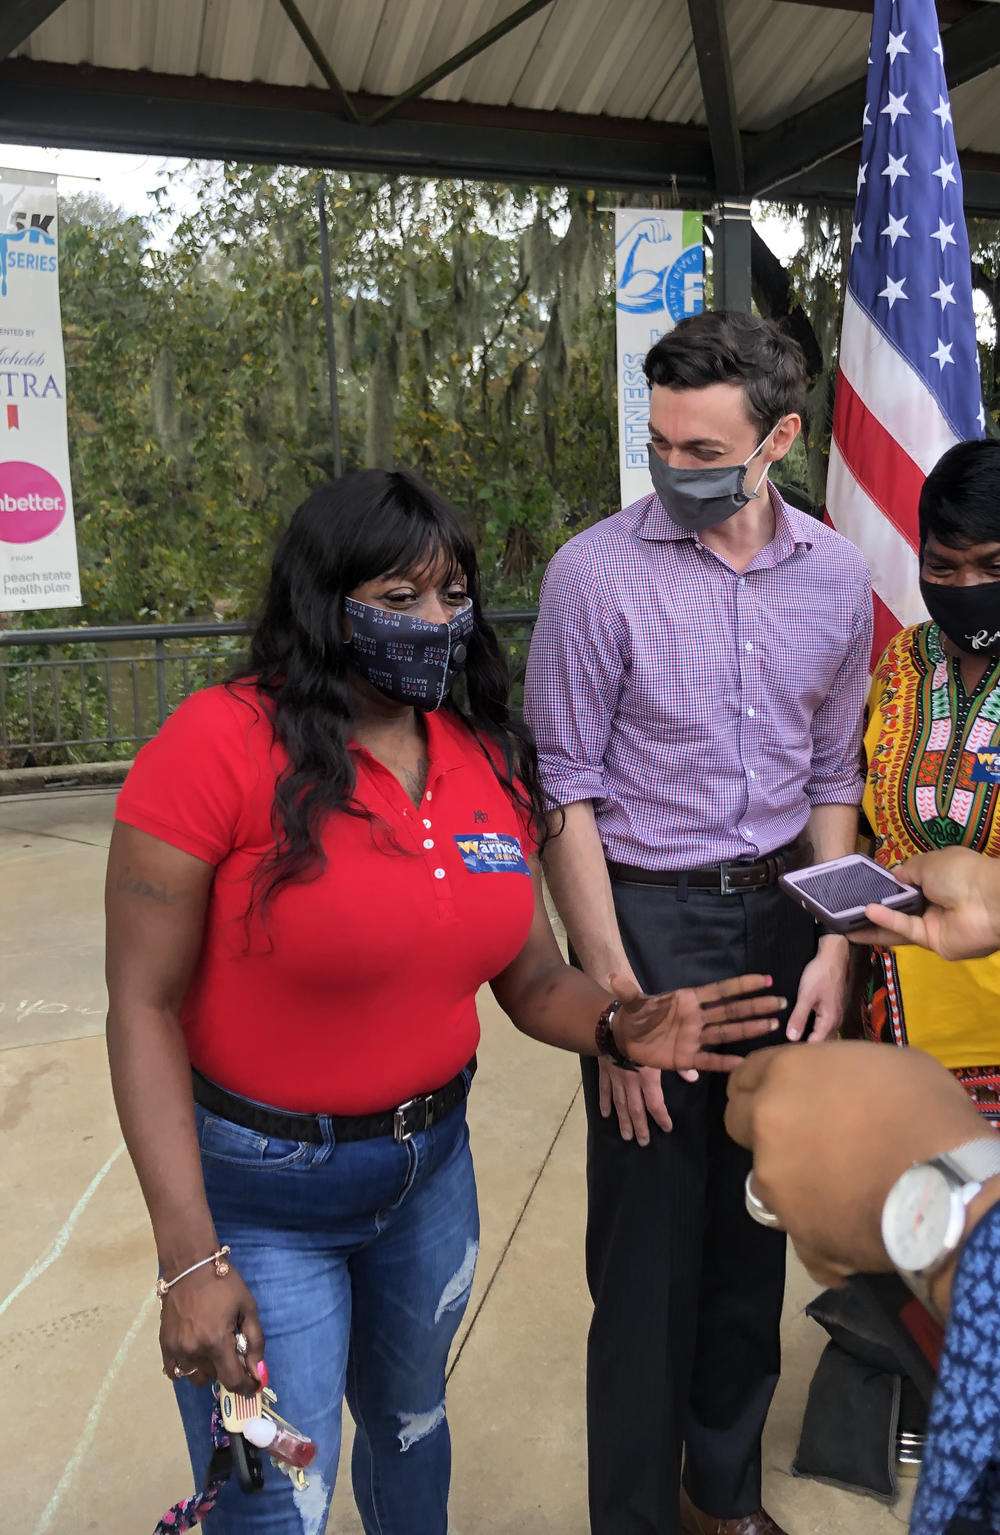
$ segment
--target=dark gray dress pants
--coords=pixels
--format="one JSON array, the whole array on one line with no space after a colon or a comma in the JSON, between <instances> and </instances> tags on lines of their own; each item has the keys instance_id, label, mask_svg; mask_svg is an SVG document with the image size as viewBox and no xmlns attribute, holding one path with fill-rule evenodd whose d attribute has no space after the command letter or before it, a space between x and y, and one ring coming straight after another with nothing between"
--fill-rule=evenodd
<instances>
[{"instance_id":1,"label":"dark gray dress pants","mask_svg":"<svg viewBox=\"0 0 1000 1535\"><path fill-rule=\"evenodd\" d=\"M598 1110L598 1062L586 1057L582 1064L588 1123L587 1277L595 1308L588 1341L587 1386L590 1511L592 1535L678 1535L680 1471L695 1506L720 1518L739 1517L761 1507L760 1438L780 1369L779 1322L784 1288L785 1238L752 1222L744 1206L744 1181L752 1159L725 1134L726 1076L706 1073L693 1085L665 1072L663 1090L674 1128L667 1134L651 1124L651 1145L622 1141L615 1113L605 1120ZM624 947L643 989L657 992L753 972L773 975L775 992L794 1004L801 971L816 951L816 930L812 919L774 886L737 895L614 882L612 888Z\"/></svg>"}]
</instances>

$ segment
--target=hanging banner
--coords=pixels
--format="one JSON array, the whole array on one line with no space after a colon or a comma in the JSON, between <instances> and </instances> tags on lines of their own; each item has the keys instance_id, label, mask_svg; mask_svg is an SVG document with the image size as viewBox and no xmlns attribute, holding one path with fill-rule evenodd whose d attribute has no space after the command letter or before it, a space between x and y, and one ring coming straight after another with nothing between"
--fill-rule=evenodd
<instances>
[{"instance_id":1,"label":"hanging banner","mask_svg":"<svg viewBox=\"0 0 1000 1535\"><path fill-rule=\"evenodd\" d=\"M703 309L703 241L702 214L693 212L624 208L615 210L618 400L621 503L625 507L651 492L647 456L649 395L643 372L643 361L650 346L682 319Z\"/></svg>"},{"instance_id":2,"label":"hanging banner","mask_svg":"<svg viewBox=\"0 0 1000 1535\"><path fill-rule=\"evenodd\" d=\"M65 370L59 300L57 191L55 177L25 171L0 169L0 612L80 606L81 599L68 455Z\"/></svg>"}]
</instances>

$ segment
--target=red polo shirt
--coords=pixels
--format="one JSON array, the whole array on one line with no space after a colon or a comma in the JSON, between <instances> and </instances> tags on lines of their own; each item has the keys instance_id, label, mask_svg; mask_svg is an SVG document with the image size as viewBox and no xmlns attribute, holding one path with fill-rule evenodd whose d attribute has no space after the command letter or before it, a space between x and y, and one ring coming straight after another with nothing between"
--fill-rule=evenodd
<instances>
[{"instance_id":1,"label":"red polo shirt","mask_svg":"<svg viewBox=\"0 0 1000 1535\"><path fill-rule=\"evenodd\" d=\"M522 854L532 849L522 820L472 734L446 709L427 715L429 770L424 800L416 807L395 777L361 747L352 747L357 773L356 797L375 820L334 812L324 824L325 868L319 878L282 887L262 919L246 916L254 870L273 846L271 815L276 779L287 760L253 687L211 687L186 699L139 754L117 799L116 818L215 866L201 956L183 1007L182 1021L192 1062L207 1077L244 1096L289 1110L354 1114L383 1109L444 1084L469 1060L480 1038L475 991L511 963L526 940L533 914L533 885Z\"/></svg>"}]
</instances>

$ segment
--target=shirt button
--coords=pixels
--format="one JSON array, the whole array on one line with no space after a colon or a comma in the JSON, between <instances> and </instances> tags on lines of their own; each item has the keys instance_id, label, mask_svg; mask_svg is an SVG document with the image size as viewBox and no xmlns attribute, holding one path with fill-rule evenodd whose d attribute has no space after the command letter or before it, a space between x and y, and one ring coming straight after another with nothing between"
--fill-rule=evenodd
<instances>
[{"instance_id":1,"label":"shirt button","mask_svg":"<svg viewBox=\"0 0 1000 1535\"><path fill-rule=\"evenodd\" d=\"M753 643L749 641L745 643L745 650L748 652L752 652L753 648Z\"/></svg>"},{"instance_id":2,"label":"shirt button","mask_svg":"<svg viewBox=\"0 0 1000 1535\"><path fill-rule=\"evenodd\" d=\"M739 584L744 587L747 583L747 579L744 575L739 578Z\"/></svg>"},{"instance_id":3,"label":"shirt button","mask_svg":"<svg viewBox=\"0 0 1000 1535\"><path fill-rule=\"evenodd\" d=\"M430 829L432 824L430 820L425 818L422 823L426 829Z\"/></svg>"},{"instance_id":4,"label":"shirt button","mask_svg":"<svg viewBox=\"0 0 1000 1535\"><path fill-rule=\"evenodd\" d=\"M425 798L428 802L432 800L432 792L428 790L425 794Z\"/></svg>"},{"instance_id":5,"label":"shirt button","mask_svg":"<svg viewBox=\"0 0 1000 1535\"><path fill-rule=\"evenodd\" d=\"M438 868L434 870L434 877L439 880L445 878L445 870L442 868Z\"/></svg>"},{"instance_id":6,"label":"shirt button","mask_svg":"<svg viewBox=\"0 0 1000 1535\"><path fill-rule=\"evenodd\" d=\"M753 770L749 770L749 777L751 781L755 780L756 775Z\"/></svg>"},{"instance_id":7,"label":"shirt button","mask_svg":"<svg viewBox=\"0 0 1000 1535\"><path fill-rule=\"evenodd\" d=\"M747 706L746 713L748 717L754 717L755 712L753 706Z\"/></svg>"},{"instance_id":8,"label":"shirt button","mask_svg":"<svg viewBox=\"0 0 1000 1535\"><path fill-rule=\"evenodd\" d=\"M434 843L433 839L428 838L423 841L423 847L428 850L434 848Z\"/></svg>"},{"instance_id":9,"label":"shirt button","mask_svg":"<svg viewBox=\"0 0 1000 1535\"><path fill-rule=\"evenodd\" d=\"M748 826L741 829L741 834L746 841L753 841L753 828Z\"/></svg>"}]
</instances>

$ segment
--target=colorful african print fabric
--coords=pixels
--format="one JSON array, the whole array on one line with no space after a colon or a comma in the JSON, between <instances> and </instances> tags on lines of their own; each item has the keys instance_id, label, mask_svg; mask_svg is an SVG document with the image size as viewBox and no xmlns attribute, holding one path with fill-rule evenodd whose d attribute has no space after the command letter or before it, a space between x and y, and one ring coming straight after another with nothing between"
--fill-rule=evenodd
<instances>
[{"instance_id":1,"label":"colorful african print fabric","mask_svg":"<svg viewBox=\"0 0 1000 1535\"><path fill-rule=\"evenodd\" d=\"M938 626L926 623L904 630L891 641L876 668L870 693L865 738L867 773L863 809L875 838L875 859L888 868L915 854L960 844L991 856L1000 856L1000 661L996 662L970 694L965 689L957 660L945 655ZM988 1119L1000 1114L1000 956L955 963L918 949L874 950L865 1028L874 1039L922 1048L953 1070Z\"/></svg>"}]
</instances>

